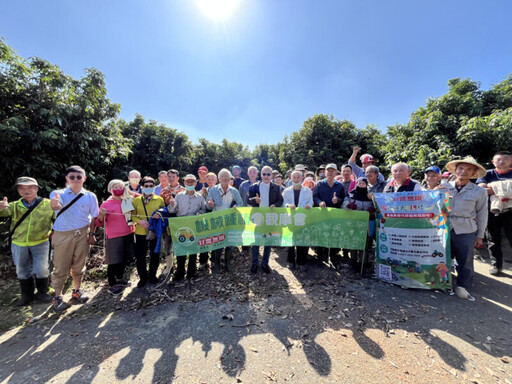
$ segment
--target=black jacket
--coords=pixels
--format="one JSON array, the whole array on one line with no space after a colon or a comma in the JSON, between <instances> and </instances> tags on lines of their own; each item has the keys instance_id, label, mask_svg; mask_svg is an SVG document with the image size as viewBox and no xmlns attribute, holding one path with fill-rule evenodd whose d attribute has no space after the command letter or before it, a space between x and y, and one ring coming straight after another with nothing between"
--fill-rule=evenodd
<instances>
[{"instance_id":1,"label":"black jacket","mask_svg":"<svg viewBox=\"0 0 512 384\"><path fill-rule=\"evenodd\" d=\"M278 185L272 182L271 181L269 191L269 206L273 205L277 207L281 207L283 203L283 198ZM261 197L259 186L262 181L258 181L250 186L248 198L247 203L251 206L255 207L259 207L259 205L256 201L256 193Z\"/></svg>"}]
</instances>

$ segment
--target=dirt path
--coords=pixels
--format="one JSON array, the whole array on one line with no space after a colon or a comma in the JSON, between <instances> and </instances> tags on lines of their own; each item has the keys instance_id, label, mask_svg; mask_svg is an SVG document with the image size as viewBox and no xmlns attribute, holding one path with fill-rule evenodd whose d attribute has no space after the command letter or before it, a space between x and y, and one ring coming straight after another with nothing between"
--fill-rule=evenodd
<instances>
[{"instance_id":1,"label":"dirt path","mask_svg":"<svg viewBox=\"0 0 512 384\"><path fill-rule=\"evenodd\" d=\"M306 383L512 383L512 338L510 332L512 321L512 274L509 267L506 276L495 278L487 274L488 265L476 261L477 275L474 293L476 302L463 301L442 292L406 290L370 279L360 279L347 269L338 273L326 267L311 266L305 275L286 267L284 250L271 257L274 272L269 276L261 274L254 276L248 273L248 260L238 255L235 275L201 276L192 282L178 284L165 290L127 289L122 298L112 298L96 283L89 283L88 290L96 294L89 304L74 307L64 315L44 316L41 320L7 330L1 336L0 383L50 382L55 383L109 383L118 382L141 383L254 383L277 382ZM23 318L23 312L10 310L4 304L0 313L13 321ZM44 312L46 306L38 305L24 313L36 314Z\"/></svg>"}]
</instances>

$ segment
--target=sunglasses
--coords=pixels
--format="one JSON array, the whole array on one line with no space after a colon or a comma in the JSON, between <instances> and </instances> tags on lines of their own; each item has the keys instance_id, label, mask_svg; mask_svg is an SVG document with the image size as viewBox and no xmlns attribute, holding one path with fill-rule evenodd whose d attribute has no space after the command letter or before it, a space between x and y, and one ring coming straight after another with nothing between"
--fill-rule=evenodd
<instances>
[{"instance_id":1,"label":"sunglasses","mask_svg":"<svg viewBox=\"0 0 512 384\"><path fill-rule=\"evenodd\" d=\"M78 175L76 176L72 175L67 177L71 180L75 180L75 177L77 180L81 180L83 177L82 175Z\"/></svg>"},{"instance_id":2,"label":"sunglasses","mask_svg":"<svg viewBox=\"0 0 512 384\"><path fill-rule=\"evenodd\" d=\"M147 188L153 188L154 186L154 184L148 184L150 185L147 184L142 187Z\"/></svg>"},{"instance_id":3,"label":"sunglasses","mask_svg":"<svg viewBox=\"0 0 512 384\"><path fill-rule=\"evenodd\" d=\"M262 173L262 176L272 176L272 173Z\"/></svg>"}]
</instances>

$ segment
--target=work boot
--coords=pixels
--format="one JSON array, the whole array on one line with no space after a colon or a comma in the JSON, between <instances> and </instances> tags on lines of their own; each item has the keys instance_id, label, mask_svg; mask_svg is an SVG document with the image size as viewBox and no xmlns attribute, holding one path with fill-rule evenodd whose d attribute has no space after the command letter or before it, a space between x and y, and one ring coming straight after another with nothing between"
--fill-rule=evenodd
<instances>
[{"instance_id":1,"label":"work boot","mask_svg":"<svg viewBox=\"0 0 512 384\"><path fill-rule=\"evenodd\" d=\"M225 249L225 263L226 271L229 273L234 273L234 269L231 264L232 256L232 250Z\"/></svg>"},{"instance_id":2,"label":"work boot","mask_svg":"<svg viewBox=\"0 0 512 384\"><path fill-rule=\"evenodd\" d=\"M37 292L35 296L37 300L38 300L45 303L52 301L53 297L49 294L48 293L48 278L39 278L41 279L36 278L35 281Z\"/></svg>"},{"instance_id":3,"label":"work boot","mask_svg":"<svg viewBox=\"0 0 512 384\"><path fill-rule=\"evenodd\" d=\"M214 250L212 253L213 264L212 268L212 272L215 274L219 274L221 271L220 267L221 251L219 250Z\"/></svg>"},{"instance_id":4,"label":"work boot","mask_svg":"<svg viewBox=\"0 0 512 384\"><path fill-rule=\"evenodd\" d=\"M21 292L21 298L13 305L16 307L26 306L33 300L34 296L34 282L33 277L28 278L30 279L19 279L20 286Z\"/></svg>"}]
</instances>

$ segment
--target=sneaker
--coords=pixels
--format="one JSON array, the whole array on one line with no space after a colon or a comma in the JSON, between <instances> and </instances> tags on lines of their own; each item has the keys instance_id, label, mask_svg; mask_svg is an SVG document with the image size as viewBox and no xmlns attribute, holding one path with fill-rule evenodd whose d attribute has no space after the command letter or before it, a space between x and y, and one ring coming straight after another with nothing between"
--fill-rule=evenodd
<instances>
[{"instance_id":1,"label":"sneaker","mask_svg":"<svg viewBox=\"0 0 512 384\"><path fill-rule=\"evenodd\" d=\"M142 288L146 285L147 281L147 279L140 279L138 283L137 284L137 288Z\"/></svg>"},{"instance_id":2,"label":"sneaker","mask_svg":"<svg viewBox=\"0 0 512 384\"><path fill-rule=\"evenodd\" d=\"M269 266L267 265L262 265L261 267L264 273L269 274L271 273L271 270Z\"/></svg>"},{"instance_id":3,"label":"sneaker","mask_svg":"<svg viewBox=\"0 0 512 384\"><path fill-rule=\"evenodd\" d=\"M125 286L129 286L131 285L130 281L128 281L123 279L119 279L116 281L116 285Z\"/></svg>"},{"instance_id":4,"label":"sneaker","mask_svg":"<svg viewBox=\"0 0 512 384\"><path fill-rule=\"evenodd\" d=\"M76 289L78 290L73 289L72 294L72 299L80 303L85 303L89 298L84 292L82 289Z\"/></svg>"},{"instance_id":5,"label":"sneaker","mask_svg":"<svg viewBox=\"0 0 512 384\"><path fill-rule=\"evenodd\" d=\"M497 268L496 266L492 266L490 270L489 269L489 274L497 276L495 275L498 275L500 272L501 274L501 268Z\"/></svg>"},{"instance_id":6,"label":"sneaker","mask_svg":"<svg viewBox=\"0 0 512 384\"><path fill-rule=\"evenodd\" d=\"M65 301L64 303L62 296L57 296L53 298L52 306L52 310L56 312L59 312L64 310L68 308L69 306Z\"/></svg>"},{"instance_id":7,"label":"sneaker","mask_svg":"<svg viewBox=\"0 0 512 384\"><path fill-rule=\"evenodd\" d=\"M111 286L108 290L108 294L109 293L115 297L119 296L123 293L124 289L122 286L116 285L112 287Z\"/></svg>"},{"instance_id":8,"label":"sneaker","mask_svg":"<svg viewBox=\"0 0 512 384\"><path fill-rule=\"evenodd\" d=\"M469 298L469 294L468 292L465 288L458 286L456 289L456 293L457 297L461 298L462 299L467 299Z\"/></svg>"}]
</instances>

